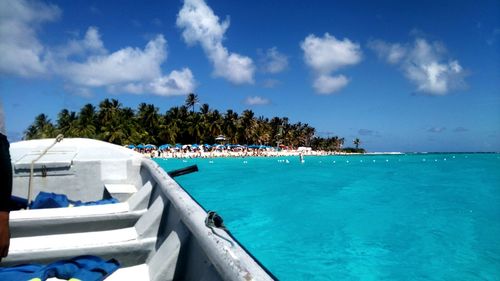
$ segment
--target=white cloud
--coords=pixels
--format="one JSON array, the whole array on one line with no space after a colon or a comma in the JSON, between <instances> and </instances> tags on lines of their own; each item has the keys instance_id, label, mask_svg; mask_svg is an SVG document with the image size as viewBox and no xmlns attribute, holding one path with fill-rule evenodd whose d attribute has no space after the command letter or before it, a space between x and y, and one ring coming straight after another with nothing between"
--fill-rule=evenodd
<instances>
[{"instance_id":1,"label":"white cloud","mask_svg":"<svg viewBox=\"0 0 500 281\"><path fill-rule=\"evenodd\" d=\"M161 65L167 60L167 42L161 34L149 41L144 49L133 47L126 47L110 53L105 47L97 27L89 27L83 38L69 40L65 45L56 47L45 46L37 39L37 31L41 23L57 20L62 12L57 6L49 5L36 1L16 1L6 0L0 2L0 73L24 77L29 77L39 75L57 75L66 79L65 89L74 94L85 96L91 95L91 88L104 87L113 92L144 93L151 93L159 95L176 95L189 93L194 90L195 82L193 75L189 69L175 70L166 75L162 73Z\"/></svg>"},{"instance_id":2,"label":"white cloud","mask_svg":"<svg viewBox=\"0 0 500 281\"><path fill-rule=\"evenodd\" d=\"M417 86L417 91L435 95L443 95L454 89L459 88L465 84L464 79L465 74L463 69L457 60L445 59L447 53L445 47L441 44L436 42L430 43L421 38L417 38L412 45L408 44L404 45L387 43L381 40L377 40L369 42L369 47L375 51L381 58L392 64L399 65L407 78Z\"/></svg>"},{"instance_id":3,"label":"white cloud","mask_svg":"<svg viewBox=\"0 0 500 281\"><path fill-rule=\"evenodd\" d=\"M47 72L47 62L45 58L46 50L37 38L36 33L38 27L43 23L57 20L62 12L57 6L49 5L39 2L35 2L20 0L5 0L0 2L0 73L15 75L26 77L42 75Z\"/></svg>"},{"instance_id":4,"label":"white cloud","mask_svg":"<svg viewBox=\"0 0 500 281\"><path fill-rule=\"evenodd\" d=\"M258 55L259 53L261 67L262 71L268 73L277 73L281 72L287 68L288 64L288 58L284 55L279 52L276 47L268 49L265 53L259 50Z\"/></svg>"},{"instance_id":5,"label":"white cloud","mask_svg":"<svg viewBox=\"0 0 500 281\"><path fill-rule=\"evenodd\" d=\"M167 58L166 41L161 34L148 42L144 49L126 47L109 54L102 44L98 31L94 28L89 28L84 40L74 41L70 45L72 50L97 50L101 53L88 56L85 61L79 62L68 60L59 63L58 73L70 80L75 84L84 87L106 87L111 92L123 92L137 94L150 93L163 96L182 95L193 91L196 83L190 69L175 70L167 75L162 74L161 66Z\"/></svg>"},{"instance_id":6,"label":"white cloud","mask_svg":"<svg viewBox=\"0 0 500 281\"><path fill-rule=\"evenodd\" d=\"M65 59L73 55L78 56L82 56L92 54L106 54L107 52L102 41L97 27L90 26L86 32L84 38L80 40L74 39L70 40L66 45L56 48L55 52L49 52L52 58L56 57L60 59Z\"/></svg>"},{"instance_id":7,"label":"white cloud","mask_svg":"<svg viewBox=\"0 0 500 281\"><path fill-rule=\"evenodd\" d=\"M326 32L323 38L316 36L312 34L306 37L304 41L300 44L304 52L304 57L306 64L316 71L322 73L328 73L343 67L358 64L361 60L361 52L359 44L354 43L346 38L343 40L338 40L333 36Z\"/></svg>"},{"instance_id":8,"label":"white cloud","mask_svg":"<svg viewBox=\"0 0 500 281\"><path fill-rule=\"evenodd\" d=\"M250 105L265 105L270 104L270 100L259 96L250 96L245 99L245 104Z\"/></svg>"},{"instance_id":9,"label":"white cloud","mask_svg":"<svg viewBox=\"0 0 500 281\"><path fill-rule=\"evenodd\" d=\"M400 44L389 44L383 41L379 40L373 40L368 43L368 47L374 50L378 54L379 58L385 59L388 63L395 64L401 61L401 59L405 56L407 52L407 48L404 47Z\"/></svg>"},{"instance_id":10,"label":"white cloud","mask_svg":"<svg viewBox=\"0 0 500 281\"><path fill-rule=\"evenodd\" d=\"M343 75L332 76L328 75L320 75L315 78L313 85L314 90L315 89L317 93L322 94L330 94L339 90L344 87L349 83L349 79L347 78Z\"/></svg>"},{"instance_id":11,"label":"white cloud","mask_svg":"<svg viewBox=\"0 0 500 281\"><path fill-rule=\"evenodd\" d=\"M193 92L195 87L195 81L192 73L189 68L185 68L180 71L174 70L170 74L162 76L153 80L148 82L138 83L130 83L122 86L118 88L113 88L113 91L121 91L136 94L151 93L163 96L184 95L190 92Z\"/></svg>"},{"instance_id":12,"label":"white cloud","mask_svg":"<svg viewBox=\"0 0 500 281\"><path fill-rule=\"evenodd\" d=\"M331 73L345 67L357 64L362 60L362 53L359 44L353 42L346 38L343 40L339 40L327 33L322 37L317 37L312 34L308 35L302 43L301 41L301 47L304 52L304 58L305 62L313 71L315 76L313 86L316 91L321 94L330 94L341 89L347 85L350 80L343 75L332 76Z\"/></svg>"},{"instance_id":13,"label":"white cloud","mask_svg":"<svg viewBox=\"0 0 500 281\"><path fill-rule=\"evenodd\" d=\"M60 74L65 76L76 84L93 87L106 86L112 84L124 83L136 81L151 80L161 76L161 65L166 59L166 41L162 35L158 35L155 39L149 41L144 50L137 48L127 47L119 50L108 55L93 55L88 57L85 62L67 61L59 70Z\"/></svg>"},{"instance_id":14,"label":"white cloud","mask_svg":"<svg viewBox=\"0 0 500 281\"><path fill-rule=\"evenodd\" d=\"M248 57L240 55L236 53L231 53L223 46L222 42L225 32L229 26L229 20L227 19L220 23L218 18L210 7L202 0L185 0L182 8L179 12L176 25L183 30L182 35L187 44L192 45L199 43L214 67L214 75L217 77L222 77L236 84L253 83L253 76L255 71L255 67L252 60Z\"/></svg>"}]
</instances>

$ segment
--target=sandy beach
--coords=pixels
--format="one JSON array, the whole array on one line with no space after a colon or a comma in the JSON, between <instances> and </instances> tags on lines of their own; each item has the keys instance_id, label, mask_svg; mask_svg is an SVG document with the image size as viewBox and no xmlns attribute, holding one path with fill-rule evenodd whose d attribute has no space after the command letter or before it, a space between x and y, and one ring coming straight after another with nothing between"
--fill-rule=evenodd
<instances>
[{"instance_id":1,"label":"sandy beach","mask_svg":"<svg viewBox=\"0 0 500 281\"><path fill-rule=\"evenodd\" d=\"M191 158L233 158L256 157L274 157L309 156L349 155L360 153L350 153L342 152L306 150L279 150L272 149L260 150L250 150L252 149L235 151L229 150L218 150L208 151L198 150L194 151L184 150L156 150L158 149L143 150L133 149L136 151L150 158L178 158L182 159Z\"/></svg>"}]
</instances>

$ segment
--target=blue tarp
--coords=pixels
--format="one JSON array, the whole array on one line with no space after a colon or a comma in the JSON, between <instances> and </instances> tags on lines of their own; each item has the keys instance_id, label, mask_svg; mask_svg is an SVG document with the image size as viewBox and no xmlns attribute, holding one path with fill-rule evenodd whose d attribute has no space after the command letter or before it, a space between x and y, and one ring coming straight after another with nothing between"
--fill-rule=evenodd
<instances>
[{"instance_id":1,"label":"blue tarp","mask_svg":"<svg viewBox=\"0 0 500 281\"><path fill-rule=\"evenodd\" d=\"M68 207L70 204L77 207L80 206L98 205L118 203L119 201L114 198L95 201L85 202L79 201L73 201L69 199L66 195L53 193L41 192L37 195L34 201L32 201L30 205L30 209L36 209L55 208Z\"/></svg>"},{"instance_id":2,"label":"blue tarp","mask_svg":"<svg viewBox=\"0 0 500 281\"><path fill-rule=\"evenodd\" d=\"M113 259L106 261L96 256L79 256L72 259L58 261L47 265L35 264L24 264L11 267L0 267L0 280L18 281L37 280L45 281L46 280L53 277L65 280L98 281L104 280L108 276L118 269L120 265L119 262Z\"/></svg>"}]
</instances>

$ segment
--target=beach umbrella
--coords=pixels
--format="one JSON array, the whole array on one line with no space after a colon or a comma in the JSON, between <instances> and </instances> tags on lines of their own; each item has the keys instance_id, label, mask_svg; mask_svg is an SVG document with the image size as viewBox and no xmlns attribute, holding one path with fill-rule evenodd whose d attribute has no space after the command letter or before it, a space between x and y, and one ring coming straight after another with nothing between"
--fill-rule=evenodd
<instances>
[{"instance_id":1,"label":"beach umbrella","mask_svg":"<svg viewBox=\"0 0 500 281\"><path fill-rule=\"evenodd\" d=\"M156 149L156 146L152 144L148 144L144 146L146 147L144 148L151 149Z\"/></svg>"},{"instance_id":2,"label":"beach umbrella","mask_svg":"<svg viewBox=\"0 0 500 281\"><path fill-rule=\"evenodd\" d=\"M207 148L211 148L212 146L208 144L204 144L203 146Z\"/></svg>"},{"instance_id":3,"label":"beach umbrella","mask_svg":"<svg viewBox=\"0 0 500 281\"><path fill-rule=\"evenodd\" d=\"M130 144L126 147L128 148L131 149L134 149L136 146L132 144Z\"/></svg>"},{"instance_id":4,"label":"beach umbrella","mask_svg":"<svg viewBox=\"0 0 500 281\"><path fill-rule=\"evenodd\" d=\"M137 148L141 149L145 148L145 145L144 144L140 144L136 146L138 147Z\"/></svg>"},{"instance_id":5,"label":"beach umbrella","mask_svg":"<svg viewBox=\"0 0 500 281\"><path fill-rule=\"evenodd\" d=\"M191 147L194 148L199 148L199 145L197 144L192 144Z\"/></svg>"},{"instance_id":6,"label":"beach umbrella","mask_svg":"<svg viewBox=\"0 0 500 281\"><path fill-rule=\"evenodd\" d=\"M160 148L158 149L163 150L171 148L171 145L170 144L164 144L158 147Z\"/></svg>"},{"instance_id":7,"label":"beach umbrella","mask_svg":"<svg viewBox=\"0 0 500 281\"><path fill-rule=\"evenodd\" d=\"M222 141L226 140L225 136L221 135L218 136L214 139L217 141Z\"/></svg>"}]
</instances>

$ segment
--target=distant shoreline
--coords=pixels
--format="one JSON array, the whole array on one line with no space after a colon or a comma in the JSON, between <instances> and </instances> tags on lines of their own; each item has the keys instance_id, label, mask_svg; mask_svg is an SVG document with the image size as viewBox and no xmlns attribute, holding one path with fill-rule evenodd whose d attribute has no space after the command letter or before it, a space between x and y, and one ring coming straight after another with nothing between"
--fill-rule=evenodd
<instances>
[{"instance_id":1,"label":"distant shoreline","mask_svg":"<svg viewBox=\"0 0 500 281\"><path fill-rule=\"evenodd\" d=\"M203 159L226 158L249 158L253 157L262 158L291 157L300 157L301 153L303 157L312 156L360 156L401 155L421 155L444 154L446 155L455 154L459 155L464 154L500 154L500 152L379 152L357 153L338 152L316 151L303 152L293 151L270 151L254 153L232 152L189 152L165 153L159 154L156 152L140 153L150 158L165 159L190 159L199 158Z\"/></svg>"}]
</instances>

